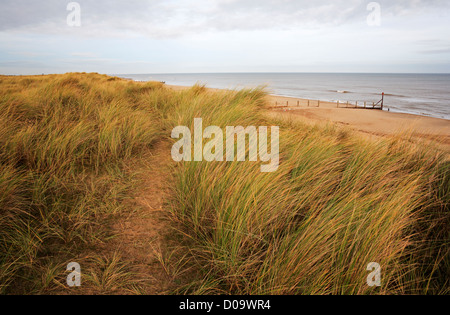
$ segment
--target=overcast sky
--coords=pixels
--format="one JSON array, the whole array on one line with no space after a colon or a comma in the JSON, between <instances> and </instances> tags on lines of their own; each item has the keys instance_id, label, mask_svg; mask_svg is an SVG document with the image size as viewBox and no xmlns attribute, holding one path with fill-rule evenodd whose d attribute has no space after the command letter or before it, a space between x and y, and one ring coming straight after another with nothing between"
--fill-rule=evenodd
<instances>
[{"instance_id":1,"label":"overcast sky","mask_svg":"<svg viewBox=\"0 0 450 315\"><path fill-rule=\"evenodd\" d=\"M0 0L0 74L31 74L77 72L96 72L112 74L155 73L237 72L415 72L450 73L450 0L399 0L377 1L381 9L380 22L377 27L377 5L368 5L373 1L355 0L225 0L79 0L81 26L75 26L77 9L67 10L69 0Z\"/></svg>"}]
</instances>

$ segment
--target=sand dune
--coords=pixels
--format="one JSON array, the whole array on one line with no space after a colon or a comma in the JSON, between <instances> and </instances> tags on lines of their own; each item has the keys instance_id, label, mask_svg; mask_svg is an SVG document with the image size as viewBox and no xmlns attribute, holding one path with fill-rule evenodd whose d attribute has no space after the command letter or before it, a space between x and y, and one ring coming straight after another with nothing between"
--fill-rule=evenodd
<instances>
[{"instance_id":1,"label":"sand dune","mask_svg":"<svg viewBox=\"0 0 450 315\"><path fill-rule=\"evenodd\" d=\"M450 120L421 116L410 114L390 112L386 110L379 110L356 108L344 108L344 104L338 109L336 103L280 96L268 95L268 101L270 105L270 115L277 114L288 117L314 123L319 122L330 122L346 126L370 136L387 136L404 132L410 132L414 137L433 140L438 143L439 147L450 153ZM190 87L167 85L170 89L181 90Z\"/></svg>"}]
</instances>

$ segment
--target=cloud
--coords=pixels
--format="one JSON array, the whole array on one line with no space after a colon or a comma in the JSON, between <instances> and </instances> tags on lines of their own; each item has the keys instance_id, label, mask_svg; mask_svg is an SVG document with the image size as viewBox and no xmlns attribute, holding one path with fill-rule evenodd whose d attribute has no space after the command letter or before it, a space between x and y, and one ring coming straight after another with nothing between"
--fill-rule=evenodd
<instances>
[{"instance_id":1,"label":"cloud","mask_svg":"<svg viewBox=\"0 0 450 315\"><path fill-rule=\"evenodd\" d=\"M424 54L446 54L450 53L450 48L446 48L444 49L435 49L425 50L419 51L419 53Z\"/></svg>"},{"instance_id":2,"label":"cloud","mask_svg":"<svg viewBox=\"0 0 450 315\"><path fill-rule=\"evenodd\" d=\"M394 69L409 69L407 65L414 63L431 64L448 64L448 43L450 0L380 0L382 15L382 27L370 27L365 23L369 12L367 6L372 0L129 0L77 0L81 8L81 27L71 27L67 25L67 4L74 0L1 0L0 21L0 71L11 73L86 71L123 73L144 72L277 71L351 71L381 71L380 65L385 65L384 71L390 72Z\"/></svg>"},{"instance_id":3,"label":"cloud","mask_svg":"<svg viewBox=\"0 0 450 315\"><path fill-rule=\"evenodd\" d=\"M98 57L97 54L89 52L74 52L69 54L74 57L90 58L94 58Z\"/></svg>"},{"instance_id":4,"label":"cloud","mask_svg":"<svg viewBox=\"0 0 450 315\"><path fill-rule=\"evenodd\" d=\"M7 0L2 3L0 14L0 31L10 30L49 34L66 34L86 36L109 36L113 37L128 36L146 36L154 38L170 38L205 32L244 30L248 31L274 29L316 28L340 25L357 21L365 21L367 14L367 4L371 1L355 0L247 0L136 0L121 1L91 0L80 0L82 27L70 29L66 24L66 19L69 12L65 9L69 1L53 0L40 1L30 0ZM385 0L380 2L384 16L404 16L422 13L427 10L449 8L448 0Z\"/></svg>"},{"instance_id":5,"label":"cloud","mask_svg":"<svg viewBox=\"0 0 450 315\"><path fill-rule=\"evenodd\" d=\"M41 62L31 61L0 61L0 68L39 68L45 66L46 66L46 64Z\"/></svg>"},{"instance_id":6,"label":"cloud","mask_svg":"<svg viewBox=\"0 0 450 315\"><path fill-rule=\"evenodd\" d=\"M417 52L420 54L427 55L433 55L450 54L450 41L448 40L429 39L425 40L419 40L415 41L416 46L418 46Z\"/></svg>"}]
</instances>

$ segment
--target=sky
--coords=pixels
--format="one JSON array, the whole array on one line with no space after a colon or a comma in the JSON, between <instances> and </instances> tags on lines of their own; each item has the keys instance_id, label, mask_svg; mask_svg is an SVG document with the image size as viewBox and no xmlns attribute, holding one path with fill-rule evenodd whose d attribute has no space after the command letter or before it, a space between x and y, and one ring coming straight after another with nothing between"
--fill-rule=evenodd
<instances>
[{"instance_id":1,"label":"sky","mask_svg":"<svg viewBox=\"0 0 450 315\"><path fill-rule=\"evenodd\" d=\"M30 74L78 72L95 72L111 74L171 73L263 72L354 72L397 73L450 73L450 0L391 0L375 1L353 0L215 0L80 0L75 2L62 0L0 0L0 74Z\"/></svg>"}]
</instances>

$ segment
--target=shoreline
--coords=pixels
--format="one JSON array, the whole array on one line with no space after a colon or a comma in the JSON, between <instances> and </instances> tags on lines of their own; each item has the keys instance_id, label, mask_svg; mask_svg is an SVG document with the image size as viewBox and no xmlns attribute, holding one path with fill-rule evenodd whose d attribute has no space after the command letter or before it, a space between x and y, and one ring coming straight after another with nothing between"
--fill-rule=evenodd
<instances>
[{"instance_id":1,"label":"shoreline","mask_svg":"<svg viewBox=\"0 0 450 315\"><path fill-rule=\"evenodd\" d=\"M268 110L268 115L277 115L289 119L293 119L311 123L333 123L339 125L348 127L369 136L391 136L400 133L410 133L415 138L427 140L432 140L438 144L439 148L450 154L450 121L442 118L438 118L405 113L392 112L384 110L344 107L337 108L337 103L332 102L320 101L320 106L317 108L318 100L314 100L275 95L268 95L268 100L270 107ZM190 86L166 85L165 86L174 90L181 90L190 88ZM207 88L211 91L222 91L227 89Z\"/></svg>"},{"instance_id":2,"label":"shoreline","mask_svg":"<svg viewBox=\"0 0 450 315\"><path fill-rule=\"evenodd\" d=\"M274 107L278 106L280 108L295 108L302 107L300 108L308 107L313 108L318 107L316 102L320 102L320 108L337 108L338 101L321 100L310 98L303 98L292 96L281 95L275 94L267 94L269 96ZM421 114L410 112L390 111L388 105L384 107L389 109L382 112L396 113L395 114L409 115L415 117L421 117L436 119L446 121L450 124L450 119L440 117L436 117L425 114ZM367 108L364 108L363 102L358 102L357 108L355 108L355 104L349 102L347 107L347 102L339 102L339 108L346 109L363 109L372 110L371 104L367 103ZM187 89L193 86L176 85L170 84L165 84L165 82L161 82L167 87L171 88L175 90ZM205 87L209 90L214 91L228 90L230 89L218 88L213 88ZM297 106L297 101L300 101L300 106ZM286 102L290 102L288 106L286 106ZM147 82L145 81L135 81L138 82ZM309 100L310 106L307 105Z\"/></svg>"}]
</instances>

